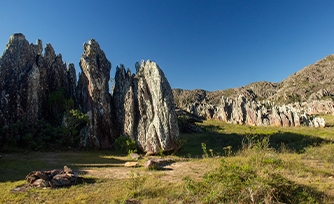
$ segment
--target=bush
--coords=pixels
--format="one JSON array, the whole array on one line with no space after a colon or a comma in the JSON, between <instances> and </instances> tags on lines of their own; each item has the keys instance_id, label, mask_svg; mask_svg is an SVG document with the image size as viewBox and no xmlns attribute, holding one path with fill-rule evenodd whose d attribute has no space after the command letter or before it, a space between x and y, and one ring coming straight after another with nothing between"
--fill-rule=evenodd
<instances>
[{"instance_id":1,"label":"bush","mask_svg":"<svg viewBox=\"0 0 334 204\"><path fill-rule=\"evenodd\" d=\"M116 149L123 151L129 154L132 153L138 152L136 142L129 137L127 136L120 135L115 141L116 147Z\"/></svg>"},{"instance_id":2,"label":"bush","mask_svg":"<svg viewBox=\"0 0 334 204\"><path fill-rule=\"evenodd\" d=\"M277 158L277 154L273 149L269 148L269 138L266 137L261 140L255 138L247 137L247 143L243 142L244 146L241 154L247 159L234 163L222 158L220 167L216 171L206 174L203 181L198 182L192 180L188 177L185 178L185 191L188 198L192 198L194 202L199 198L203 203L291 203L315 203L316 199L312 191L285 178L281 175L279 170L283 164L281 160Z\"/></svg>"},{"instance_id":3,"label":"bush","mask_svg":"<svg viewBox=\"0 0 334 204\"><path fill-rule=\"evenodd\" d=\"M9 146L19 146L27 149L40 150L45 150L53 146L58 145L61 149L63 145L67 147L69 146L76 147L80 138L80 129L86 125L89 121L87 114L83 114L79 109L73 109L74 103L73 98L66 97L64 88L62 88L50 94L48 98L48 102L49 112L51 117L47 118L44 120L39 120L33 123L25 118L23 118L8 126L4 126L0 131L5 136L6 142Z\"/></svg>"}]
</instances>

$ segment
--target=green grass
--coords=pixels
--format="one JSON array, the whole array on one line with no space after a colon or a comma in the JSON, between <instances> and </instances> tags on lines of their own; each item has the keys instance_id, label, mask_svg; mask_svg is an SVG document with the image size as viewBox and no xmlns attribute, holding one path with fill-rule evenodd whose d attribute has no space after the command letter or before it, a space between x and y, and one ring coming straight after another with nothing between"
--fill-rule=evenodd
<instances>
[{"instance_id":1,"label":"green grass","mask_svg":"<svg viewBox=\"0 0 334 204\"><path fill-rule=\"evenodd\" d=\"M333 203L334 199L334 139L334 115L323 115L329 127L324 129L305 127L254 127L242 125L235 125L212 120L206 121L200 125L205 131L199 134L182 134L181 138L186 141L175 157L191 157L189 161L182 164L179 170L188 170L187 174L173 175L181 179L173 183L170 178L164 179L168 173L173 173L174 169L169 168L150 171L142 167L133 169L123 167L124 162L129 161L128 156L114 151L72 151L50 152L25 152L19 149L11 150L8 146L1 150L0 169L0 203L123 203L128 199L134 199L143 203L292 203ZM23 193L11 193L10 189L26 183L24 177L32 170L48 170L56 168L62 168L65 164L79 173L85 180L82 184L66 188L52 189L31 189ZM118 171L119 176L111 175ZM206 159L195 159L202 156ZM125 171L127 176L121 176ZM90 175L91 170L96 173Z\"/></svg>"},{"instance_id":2,"label":"green grass","mask_svg":"<svg viewBox=\"0 0 334 204\"><path fill-rule=\"evenodd\" d=\"M250 137L256 140L260 140L265 136L270 136L270 146L278 150L280 149L283 144L286 149L294 152L299 153L304 151L306 147L313 146L317 146L323 143L334 141L334 129L330 128L320 129L322 128L299 127L264 127L241 125L236 125L213 120L209 120L199 124L198 125L206 132L195 134L184 134L180 136L187 141L178 153L179 156L188 156L197 157L202 155L201 143L205 143L208 149L212 149L217 154L225 156L224 147L232 146L233 153L239 151L242 147L242 142ZM328 124L334 123L334 117L329 115L324 119L330 123Z\"/></svg>"}]
</instances>

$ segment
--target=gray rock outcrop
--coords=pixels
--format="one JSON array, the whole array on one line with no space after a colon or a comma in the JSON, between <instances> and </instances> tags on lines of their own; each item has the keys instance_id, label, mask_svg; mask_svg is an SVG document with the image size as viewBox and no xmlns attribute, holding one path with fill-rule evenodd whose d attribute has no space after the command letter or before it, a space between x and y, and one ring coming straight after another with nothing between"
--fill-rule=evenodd
<instances>
[{"instance_id":1,"label":"gray rock outcrop","mask_svg":"<svg viewBox=\"0 0 334 204\"><path fill-rule=\"evenodd\" d=\"M111 65L97 42L93 39L89 40L88 44L84 43L84 52L80 61L80 67L83 73L79 73L78 83L74 66L71 62L68 66L63 62L61 54L56 55L54 49L50 44L46 44L43 55L42 41L38 39L36 45L28 43L23 34L12 34L5 50L0 60L0 147L4 144L4 139L11 137L15 142L20 141L23 135L31 134L25 140L37 137L36 130L32 137L31 130L38 123L48 124L48 131L53 130L50 126L55 125L55 129L60 125L59 118L63 113L63 124L66 129L69 123L64 114L68 109L77 108L88 116L89 123L85 122L76 127L80 130L80 147L90 146L100 148L109 148L113 146L115 140L121 133L127 135L135 140L140 149L149 153L156 153L161 149L165 151L174 149L179 133L175 111L173 95L169 84L162 71L156 63L148 61L141 64L137 62L135 66L137 71L136 75L131 75L130 69L126 72L123 65L117 69L113 97L109 92L109 84ZM61 95L54 96L67 99L71 107L66 108L57 106L66 106L56 101L50 105L50 97L53 93L57 93L61 89ZM60 137L55 133L50 133L46 137L52 135L61 140L66 140L68 136L75 141L79 140L77 136L73 137L72 132L68 132ZM16 127L19 121L23 126L18 132Z\"/></svg>"},{"instance_id":2,"label":"gray rock outcrop","mask_svg":"<svg viewBox=\"0 0 334 204\"><path fill-rule=\"evenodd\" d=\"M80 65L82 72L79 76L79 82L77 87L78 103L83 113L87 113L90 122L81 132L81 140L80 145L84 147L90 144L99 148L110 148L114 142L114 140L118 137L117 130L112 117L111 99L111 95L109 92L109 84L111 64L106 57L104 52L100 48L99 44L92 38L88 43L89 44L84 43L84 53L81 58Z\"/></svg>"},{"instance_id":3,"label":"gray rock outcrop","mask_svg":"<svg viewBox=\"0 0 334 204\"><path fill-rule=\"evenodd\" d=\"M115 80L116 82L113 95L114 102L117 113L118 124L121 124L121 132L136 141L139 148L144 151L150 154L159 152L160 149L167 151L176 148L175 142L178 138L179 132L177 121L177 117L175 113L174 100L171 88L164 74L157 64L148 60L146 63L142 60L142 64L136 63L137 74L132 76L130 71L125 71L124 66L118 67L116 71Z\"/></svg>"},{"instance_id":4,"label":"gray rock outcrop","mask_svg":"<svg viewBox=\"0 0 334 204\"><path fill-rule=\"evenodd\" d=\"M197 124L195 123L203 123L202 119L197 116L186 111L178 108L176 108L175 111L177 115L178 119L178 123L179 129L181 133L199 133L203 132L203 130L195 125Z\"/></svg>"},{"instance_id":5,"label":"gray rock outcrop","mask_svg":"<svg viewBox=\"0 0 334 204\"><path fill-rule=\"evenodd\" d=\"M319 113L318 111L331 110L332 106L330 102L312 103L305 107L289 104L290 105L277 106L269 102L262 102L248 101L243 95L239 95L236 99L222 97L220 105L215 106L211 104L205 104L191 103L186 106L186 111L196 115L205 119L210 119L212 118L218 120L235 124L246 124L252 126L300 126L302 122L304 125L315 127L325 127L325 121L321 118L304 117L302 115L302 113L307 113L307 110ZM300 118L303 117L301 122Z\"/></svg>"},{"instance_id":6,"label":"gray rock outcrop","mask_svg":"<svg viewBox=\"0 0 334 204\"><path fill-rule=\"evenodd\" d=\"M0 59L0 127L7 128L19 121L24 121L24 125L28 128L38 120L48 118L50 114L48 104L48 97L50 93L62 88L65 90L65 94L70 95L74 94L73 89L76 83L74 66L72 65L67 69L66 65L62 60L61 54L56 55L55 52L50 44L46 44L44 56L42 53L43 49L41 40L37 40L36 45L28 43L23 34L18 33L11 36L4 52ZM4 137L7 137L9 133L3 130L0 140L0 147ZM21 132L14 135L16 141L21 140Z\"/></svg>"}]
</instances>

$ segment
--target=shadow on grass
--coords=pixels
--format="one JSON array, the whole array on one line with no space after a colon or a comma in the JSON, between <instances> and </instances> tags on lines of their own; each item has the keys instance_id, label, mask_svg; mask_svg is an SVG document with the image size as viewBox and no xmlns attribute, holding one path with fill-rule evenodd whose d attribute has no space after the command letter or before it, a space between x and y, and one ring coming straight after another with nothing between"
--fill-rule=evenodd
<instances>
[{"instance_id":1,"label":"shadow on grass","mask_svg":"<svg viewBox=\"0 0 334 204\"><path fill-rule=\"evenodd\" d=\"M328 143L333 141L324 138L296 133L287 131L282 131L278 130L274 131L268 131L268 133L262 133L260 134L255 132L234 133L230 134L224 133L220 133L225 127L218 127L213 125L209 125L204 127L204 133L188 134L181 134L181 139L187 140L178 153L179 156L192 157L192 158L201 157L204 153L202 143L205 143L206 147L206 151L209 157L212 151L215 156L227 156L238 151L242 149L244 144L248 144L249 140L256 143L266 137L269 137L269 147L280 151L284 149L291 152L299 153L303 153L307 147L313 146L318 146L324 143ZM248 127L251 129L254 127Z\"/></svg>"},{"instance_id":2,"label":"shadow on grass","mask_svg":"<svg viewBox=\"0 0 334 204\"><path fill-rule=\"evenodd\" d=\"M28 174L32 171L46 171L56 169L62 169L66 165L71 168L76 172L85 167L95 167L99 168L106 167L117 167L125 163L127 161L108 156L104 156L106 152L100 151L92 151L90 152L35 152L23 153L25 152L17 153L18 152L10 153L1 153L2 157L0 161L0 182L15 181L24 180L27 174Z\"/></svg>"}]
</instances>

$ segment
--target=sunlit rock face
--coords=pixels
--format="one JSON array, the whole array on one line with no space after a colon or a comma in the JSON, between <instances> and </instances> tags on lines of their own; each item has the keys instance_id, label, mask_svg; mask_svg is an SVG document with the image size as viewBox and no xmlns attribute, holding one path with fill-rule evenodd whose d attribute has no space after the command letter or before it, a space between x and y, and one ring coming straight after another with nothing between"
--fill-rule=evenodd
<instances>
[{"instance_id":1,"label":"sunlit rock face","mask_svg":"<svg viewBox=\"0 0 334 204\"><path fill-rule=\"evenodd\" d=\"M110 77L111 64L106 57L104 52L100 48L99 44L93 39L92 39L83 45L84 49L84 53L81 58L80 65L82 72L79 76L79 80L76 92L79 106L82 111L88 114L90 122L85 128L81 130L81 140L80 144L83 148L88 145L100 148L110 148L118 135L112 116L111 99L111 95L109 92L109 85L108 85Z\"/></svg>"},{"instance_id":2,"label":"sunlit rock face","mask_svg":"<svg viewBox=\"0 0 334 204\"><path fill-rule=\"evenodd\" d=\"M21 33L17 33L12 35L9 40L6 49L0 59L0 127L9 127L20 120L24 122L25 128L34 123L39 119L43 119L48 117L48 107L47 100L50 93L60 88L64 88L66 94L71 95L70 91L75 85L76 80L73 71L74 67L68 70L65 63L62 60L61 54L56 55L50 43L46 45L44 55L42 55L43 49L41 40L37 40L36 45L29 43ZM18 141L21 139L21 133L17 133L15 140ZM6 137L6 133L2 133L2 137ZM70 74L74 80L69 80Z\"/></svg>"},{"instance_id":3,"label":"sunlit rock face","mask_svg":"<svg viewBox=\"0 0 334 204\"><path fill-rule=\"evenodd\" d=\"M117 111L117 115L118 123L122 125L121 129L123 134L130 136L134 140L135 140L140 149L150 154L156 153L160 150L167 151L175 148L175 142L179 136L179 131L177 121L177 117L175 112L174 99L171 88L164 74L157 64L148 60L146 63L142 60L142 64L136 63L137 74L132 76L130 71L125 71L124 65L117 69L115 79L116 82L113 96L115 107Z\"/></svg>"},{"instance_id":4,"label":"sunlit rock face","mask_svg":"<svg viewBox=\"0 0 334 204\"><path fill-rule=\"evenodd\" d=\"M301 124L316 127L325 127L326 125L323 119L319 118L314 118L307 115L307 110L302 109L294 104L292 104L277 106L273 103L269 102L263 103L265 102L248 101L244 96L240 95L236 98L228 98L222 97L220 105L191 103L186 106L186 111L196 115L205 119L211 119L211 118L222 121L235 124L246 124L252 126L282 126L286 127L291 126L300 126ZM322 107L326 107L326 110L330 110L333 105L326 105L330 104L326 101ZM308 110L320 110L320 108L316 109L313 102L309 106L303 105L306 107L313 107ZM302 122L300 118L303 118Z\"/></svg>"}]
</instances>

